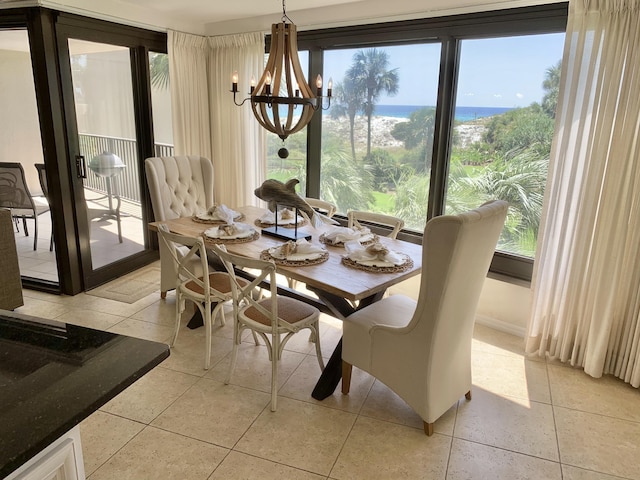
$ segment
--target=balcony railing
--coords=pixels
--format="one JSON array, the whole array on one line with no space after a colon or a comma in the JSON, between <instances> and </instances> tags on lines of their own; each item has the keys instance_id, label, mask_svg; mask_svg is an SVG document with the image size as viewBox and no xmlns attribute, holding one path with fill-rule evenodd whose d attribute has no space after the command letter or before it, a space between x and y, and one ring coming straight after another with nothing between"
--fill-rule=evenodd
<instances>
[{"instance_id":1,"label":"balcony railing","mask_svg":"<svg viewBox=\"0 0 640 480\"><path fill-rule=\"evenodd\" d=\"M121 197L137 203L141 203L139 170L138 165L137 144L136 140L87 134L79 134L80 148L88 162L95 156L106 151L118 155L126 166L118 176L114 186ZM100 177L89 169L84 183L85 187L101 192L107 193L105 177ZM154 148L156 156L172 156L174 151L173 145L155 143Z\"/></svg>"}]
</instances>

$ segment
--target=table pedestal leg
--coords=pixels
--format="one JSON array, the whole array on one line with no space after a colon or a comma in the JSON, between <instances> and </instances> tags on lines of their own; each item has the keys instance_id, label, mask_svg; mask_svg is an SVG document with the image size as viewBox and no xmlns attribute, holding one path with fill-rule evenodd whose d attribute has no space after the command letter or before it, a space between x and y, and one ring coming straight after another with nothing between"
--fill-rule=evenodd
<instances>
[{"instance_id":1,"label":"table pedestal leg","mask_svg":"<svg viewBox=\"0 0 640 480\"><path fill-rule=\"evenodd\" d=\"M311 395L315 400L323 400L333 394L342 376L342 339L340 339L318 381ZM384 291L380 292L361 300L355 310L351 304L342 298L308 287L306 287L310 290L314 291L323 302L328 305L334 307L331 309L340 315L336 318L342 317L343 321L352 313L373 303L381 299L384 295Z\"/></svg>"}]
</instances>

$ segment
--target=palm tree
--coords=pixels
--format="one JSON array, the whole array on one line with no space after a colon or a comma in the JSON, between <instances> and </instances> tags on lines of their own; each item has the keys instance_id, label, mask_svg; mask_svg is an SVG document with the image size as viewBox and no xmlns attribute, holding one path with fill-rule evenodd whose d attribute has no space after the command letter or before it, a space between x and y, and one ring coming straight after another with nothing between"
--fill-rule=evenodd
<instances>
[{"instance_id":1,"label":"palm tree","mask_svg":"<svg viewBox=\"0 0 640 480\"><path fill-rule=\"evenodd\" d=\"M560 82L562 61L558 61L556 65L548 68L545 73L545 77L542 86L545 91L542 101L542 106L544 110L551 118L555 118L555 114L557 105Z\"/></svg>"},{"instance_id":2,"label":"palm tree","mask_svg":"<svg viewBox=\"0 0 640 480\"><path fill-rule=\"evenodd\" d=\"M355 130L355 118L362 105L362 97L361 92L357 92L355 88L356 84L351 80L346 75L344 81L336 84L334 91L337 102L331 109L332 116L347 116L349 120L351 151L354 162L356 158L354 132Z\"/></svg>"},{"instance_id":3,"label":"palm tree","mask_svg":"<svg viewBox=\"0 0 640 480\"><path fill-rule=\"evenodd\" d=\"M373 49L357 51L353 58L353 64L348 70L345 77L354 82L354 88L356 92L364 92L364 99L363 110L367 118L367 157L371 152L371 119L375 110L375 106L383 92L391 96L395 95L398 91L398 86L399 82L397 69L388 70L389 62L389 57L386 51L373 48Z\"/></svg>"},{"instance_id":4,"label":"palm tree","mask_svg":"<svg viewBox=\"0 0 640 480\"><path fill-rule=\"evenodd\" d=\"M150 70L151 84L160 89L166 89L169 85L169 73L168 54L152 53L150 60Z\"/></svg>"}]
</instances>

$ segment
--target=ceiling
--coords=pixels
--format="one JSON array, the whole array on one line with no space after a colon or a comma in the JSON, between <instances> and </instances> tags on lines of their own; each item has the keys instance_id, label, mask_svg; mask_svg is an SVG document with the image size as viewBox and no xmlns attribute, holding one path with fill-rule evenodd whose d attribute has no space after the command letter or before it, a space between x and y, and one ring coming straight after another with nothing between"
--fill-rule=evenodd
<instances>
[{"instance_id":1,"label":"ceiling","mask_svg":"<svg viewBox=\"0 0 640 480\"><path fill-rule=\"evenodd\" d=\"M268 31L271 24L279 21L282 16L282 0L0 0L0 8L39 5L55 9L158 30L171 29L195 34L218 35L254 31ZM560 0L286 0L286 12L299 29L338 26L454 14L556 2Z\"/></svg>"}]
</instances>

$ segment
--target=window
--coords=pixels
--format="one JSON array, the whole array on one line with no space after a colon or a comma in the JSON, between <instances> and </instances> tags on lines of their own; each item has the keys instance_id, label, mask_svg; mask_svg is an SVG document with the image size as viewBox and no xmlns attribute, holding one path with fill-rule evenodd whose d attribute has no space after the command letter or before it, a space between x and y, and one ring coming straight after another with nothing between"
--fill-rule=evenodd
<instances>
[{"instance_id":1,"label":"window","mask_svg":"<svg viewBox=\"0 0 640 480\"><path fill-rule=\"evenodd\" d=\"M307 129L306 188L300 192L334 202L342 215L349 209L363 209L396 215L406 220L405 238L419 239L428 217L468 210L491 198L504 198L512 206L491 270L524 279L530 279L554 122L554 110L567 14L567 4L548 5L456 16L300 32L297 43L309 53L309 62L326 78L333 77L335 98L330 109L321 113L321 121L313 121ZM290 169L283 177L291 178L296 170Z\"/></svg>"}]
</instances>

